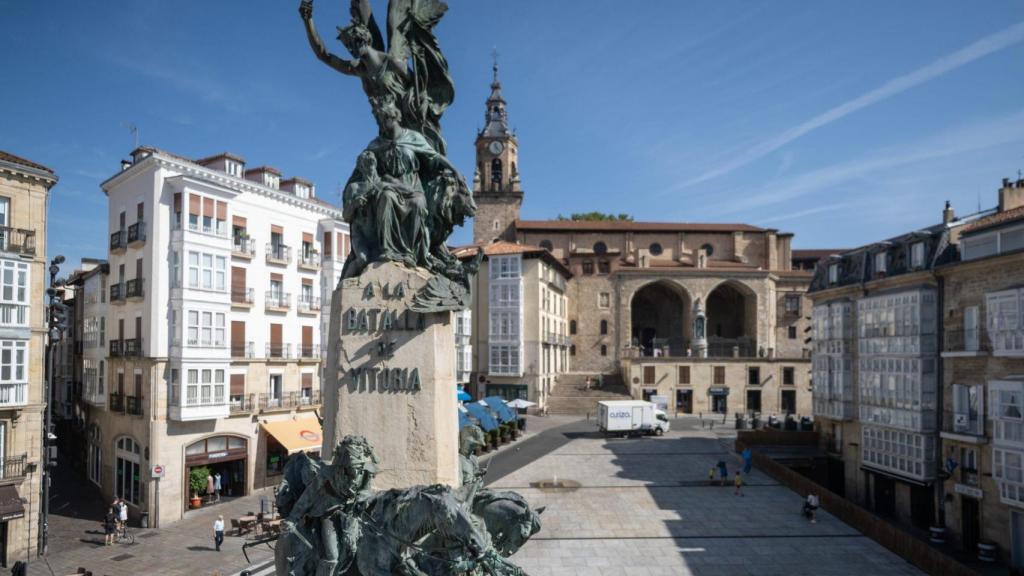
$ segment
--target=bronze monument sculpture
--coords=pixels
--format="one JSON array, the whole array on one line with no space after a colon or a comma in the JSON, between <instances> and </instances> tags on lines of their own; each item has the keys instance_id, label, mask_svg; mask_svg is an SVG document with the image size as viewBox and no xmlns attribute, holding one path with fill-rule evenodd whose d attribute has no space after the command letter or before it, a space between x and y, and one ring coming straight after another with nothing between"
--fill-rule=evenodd
<instances>
[{"instance_id":1,"label":"bronze monument sculpture","mask_svg":"<svg viewBox=\"0 0 1024 576\"><path fill-rule=\"evenodd\" d=\"M455 97L447 64L433 31L448 7L438 0L389 0L387 18L387 47L367 0L351 0L351 24L339 30L338 36L355 59L349 61L327 51L312 21L313 0L302 0L299 9L311 47L319 59L341 73L359 77L380 131L361 154L343 192L344 216L350 227L353 248L345 263L341 280L353 285L370 266L399 265L431 276L407 303L409 313L449 317L449 311L467 307L470 275L475 272L483 253L466 266L448 252L446 241L453 228L475 213L475 205L464 179L447 158L439 119ZM324 446L324 461L300 453L290 458L275 501L285 520L275 548L275 566L278 576L512 576L524 573L507 559L540 529L539 510L534 510L516 493L483 489L484 471L473 454L484 436L474 425L458 431L458 472L452 483L405 487L376 492L371 485L386 463L379 462L370 443L362 436L348 433L333 446ZM388 379L399 372L359 372L377 394L416 394L421 385L416 370L409 367L393 387ZM387 334L399 325L400 310L384 311L381 326L383 340L371 362L390 361L395 344ZM388 296L397 303L405 298L401 284L393 284ZM367 283L362 299L379 297ZM451 381L451 402L455 403L455 386ZM439 391L448 383L436 381ZM360 321L349 328L361 329Z\"/></svg>"}]
</instances>

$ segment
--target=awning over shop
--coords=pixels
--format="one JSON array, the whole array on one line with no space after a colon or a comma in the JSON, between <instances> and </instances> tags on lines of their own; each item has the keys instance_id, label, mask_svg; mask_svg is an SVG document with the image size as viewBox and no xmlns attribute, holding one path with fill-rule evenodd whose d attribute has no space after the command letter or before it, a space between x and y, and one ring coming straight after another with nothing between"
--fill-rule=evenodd
<instances>
[{"instance_id":1,"label":"awning over shop","mask_svg":"<svg viewBox=\"0 0 1024 576\"><path fill-rule=\"evenodd\" d=\"M322 431L321 427L316 419L306 419L302 420L294 420L267 422L261 424L265 431L284 447L289 454L320 449L322 444Z\"/></svg>"},{"instance_id":2,"label":"awning over shop","mask_svg":"<svg viewBox=\"0 0 1024 576\"><path fill-rule=\"evenodd\" d=\"M24 517L25 513L24 506L15 486L7 485L5 486L0 486L0 522L5 522L15 519Z\"/></svg>"}]
</instances>

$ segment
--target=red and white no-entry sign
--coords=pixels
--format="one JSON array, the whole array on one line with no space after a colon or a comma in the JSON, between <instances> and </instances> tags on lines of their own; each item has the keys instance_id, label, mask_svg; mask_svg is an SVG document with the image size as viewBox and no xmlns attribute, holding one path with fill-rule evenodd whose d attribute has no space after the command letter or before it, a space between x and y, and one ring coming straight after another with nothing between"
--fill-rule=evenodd
<instances>
[{"instance_id":1,"label":"red and white no-entry sign","mask_svg":"<svg viewBox=\"0 0 1024 576\"><path fill-rule=\"evenodd\" d=\"M152 477L156 478L160 478L164 476L165 472L165 468L161 465L153 465L151 471Z\"/></svg>"}]
</instances>

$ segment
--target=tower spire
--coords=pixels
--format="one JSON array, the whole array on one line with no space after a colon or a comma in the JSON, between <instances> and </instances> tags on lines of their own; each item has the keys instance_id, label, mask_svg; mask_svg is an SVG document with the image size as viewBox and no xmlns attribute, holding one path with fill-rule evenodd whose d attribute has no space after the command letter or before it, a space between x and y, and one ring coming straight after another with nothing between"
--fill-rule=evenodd
<instances>
[{"instance_id":1,"label":"tower spire","mask_svg":"<svg viewBox=\"0 0 1024 576\"><path fill-rule=\"evenodd\" d=\"M501 91L502 87L498 75L499 66L498 61L499 52L495 49L492 53L493 63L492 67L493 73L493 79L491 85L491 93L486 102L485 125L483 136L494 138L504 138L512 136L508 123L506 103Z\"/></svg>"}]
</instances>

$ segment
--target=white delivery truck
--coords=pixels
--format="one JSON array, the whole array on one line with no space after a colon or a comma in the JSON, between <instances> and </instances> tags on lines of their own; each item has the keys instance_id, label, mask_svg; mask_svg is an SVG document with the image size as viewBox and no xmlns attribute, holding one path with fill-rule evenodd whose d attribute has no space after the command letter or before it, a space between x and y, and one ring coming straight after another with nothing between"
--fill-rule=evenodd
<instances>
[{"instance_id":1,"label":"white delivery truck","mask_svg":"<svg viewBox=\"0 0 1024 576\"><path fill-rule=\"evenodd\" d=\"M617 435L622 436L638 434L651 434L660 436L669 430L670 424L665 412L657 408L654 403L638 400L624 400L620 401L599 401L598 422L601 431L608 435Z\"/></svg>"}]
</instances>

